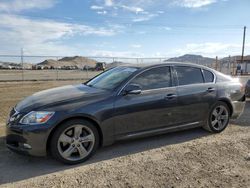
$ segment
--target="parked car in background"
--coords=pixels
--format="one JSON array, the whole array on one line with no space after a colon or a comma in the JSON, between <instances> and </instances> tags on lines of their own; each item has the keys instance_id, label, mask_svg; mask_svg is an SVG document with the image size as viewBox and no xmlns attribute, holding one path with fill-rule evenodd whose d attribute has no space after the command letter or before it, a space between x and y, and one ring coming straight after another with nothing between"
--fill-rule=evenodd
<instances>
[{"instance_id":1,"label":"parked car in background","mask_svg":"<svg viewBox=\"0 0 250 188\"><path fill-rule=\"evenodd\" d=\"M104 62L97 62L96 65L95 70L98 71L104 71L106 67L106 63Z\"/></svg>"},{"instance_id":2,"label":"parked car in background","mask_svg":"<svg viewBox=\"0 0 250 188\"><path fill-rule=\"evenodd\" d=\"M250 78L247 82L245 87L245 91L246 97L250 97Z\"/></svg>"},{"instance_id":3,"label":"parked car in background","mask_svg":"<svg viewBox=\"0 0 250 188\"><path fill-rule=\"evenodd\" d=\"M73 164L85 161L101 146L109 145L119 140L138 138L151 135L155 135L197 127L201 127L213 133L220 133L227 127L230 118L237 118L242 113L245 103L245 96L244 89L239 81L207 67L188 63L170 63L147 66L139 66L133 65L116 67L108 70L95 77L83 84L66 86L47 90L36 93L17 104L12 110L7 124L6 143L8 148L16 152L38 156L44 156L49 152L58 160L64 163Z\"/></svg>"}]
</instances>

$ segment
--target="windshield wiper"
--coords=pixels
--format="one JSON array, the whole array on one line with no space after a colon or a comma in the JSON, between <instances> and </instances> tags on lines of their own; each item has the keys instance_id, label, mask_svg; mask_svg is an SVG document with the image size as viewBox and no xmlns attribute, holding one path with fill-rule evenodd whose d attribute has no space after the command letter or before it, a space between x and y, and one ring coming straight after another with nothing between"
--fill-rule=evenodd
<instances>
[{"instance_id":1,"label":"windshield wiper","mask_svg":"<svg viewBox=\"0 0 250 188\"><path fill-rule=\"evenodd\" d=\"M86 86L93 88L97 88L93 85L91 84L86 84Z\"/></svg>"}]
</instances>

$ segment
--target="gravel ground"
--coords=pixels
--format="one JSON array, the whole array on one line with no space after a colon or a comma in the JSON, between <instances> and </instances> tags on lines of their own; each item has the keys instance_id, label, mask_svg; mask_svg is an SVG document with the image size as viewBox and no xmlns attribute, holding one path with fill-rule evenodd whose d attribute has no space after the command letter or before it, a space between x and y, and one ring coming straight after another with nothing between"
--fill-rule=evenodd
<instances>
[{"instance_id":1,"label":"gravel ground","mask_svg":"<svg viewBox=\"0 0 250 188\"><path fill-rule=\"evenodd\" d=\"M231 122L230 126L222 134L211 134L199 128L165 135L118 143L111 146L100 149L87 163L75 166L66 166L59 163L50 158L37 158L24 156L20 156L9 151L4 147L3 138L0 144L0 187L105 187L250 187L250 101L248 101L244 113L240 119Z\"/></svg>"}]
</instances>

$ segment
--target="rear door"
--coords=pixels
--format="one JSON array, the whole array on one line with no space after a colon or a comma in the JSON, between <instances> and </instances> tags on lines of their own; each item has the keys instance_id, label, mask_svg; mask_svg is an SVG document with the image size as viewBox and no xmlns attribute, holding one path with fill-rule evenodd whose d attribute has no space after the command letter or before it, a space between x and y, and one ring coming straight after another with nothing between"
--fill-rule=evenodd
<instances>
[{"instance_id":1,"label":"rear door","mask_svg":"<svg viewBox=\"0 0 250 188\"><path fill-rule=\"evenodd\" d=\"M179 108L178 111L180 119L180 123L184 124L185 123L197 123L204 122L208 115L211 105L215 104L216 98L216 87L214 81L214 77L213 73L207 70L204 70L198 67L186 66L174 66L175 74L177 78L177 82L178 84L177 88L178 100L178 104Z\"/></svg>"},{"instance_id":2,"label":"rear door","mask_svg":"<svg viewBox=\"0 0 250 188\"><path fill-rule=\"evenodd\" d=\"M123 134L148 130L163 127L170 126L175 123L176 118L176 110L175 110L177 102L176 88L174 85L173 87L171 71L169 66L151 68L141 73L131 80L128 84L136 84L140 85L142 89L141 93L136 95L134 94L124 95L126 96L121 95L117 96L115 103L115 109L116 113L115 122L115 130L116 134Z\"/></svg>"}]
</instances>

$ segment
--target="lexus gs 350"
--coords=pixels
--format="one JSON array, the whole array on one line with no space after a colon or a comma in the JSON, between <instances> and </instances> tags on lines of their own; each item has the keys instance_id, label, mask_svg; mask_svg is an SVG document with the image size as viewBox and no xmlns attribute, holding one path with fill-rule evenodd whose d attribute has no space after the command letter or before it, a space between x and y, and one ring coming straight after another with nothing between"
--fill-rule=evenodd
<instances>
[{"instance_id":1,"label":"lexus gs 350","mask_svg":"<svg viewBox=\"0 0 250 188\"><path fill-rule=\"evenodd\" d=\"M38 92L26 98L15 106L10 113L7 128L6 144L8 148L16 152L36 156L44 156L50 153L56 159L64 163L73 164L85 161L101 146L110 145L116 141L166 133L197 127L202 127L208 131L215 133L220 133L226 128L231 118L237 118L242 113L245 103L244 87L239 81L207 67L188 63L180 63L170 62L165 64L142 66L131 65L112 68L102 73L83 84L60 87Z\"/></svg>"}]
</instances>

